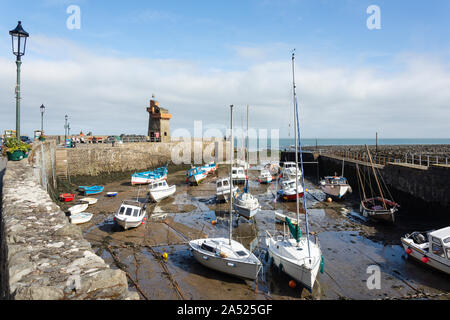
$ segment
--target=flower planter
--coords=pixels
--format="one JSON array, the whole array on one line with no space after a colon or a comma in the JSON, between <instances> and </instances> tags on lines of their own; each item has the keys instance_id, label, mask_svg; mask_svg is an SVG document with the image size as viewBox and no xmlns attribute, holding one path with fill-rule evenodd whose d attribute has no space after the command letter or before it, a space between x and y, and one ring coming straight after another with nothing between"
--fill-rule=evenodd
<instances>
[{"instance_id":1,"label":"flower planter","mask_svg":"<svg viewBox=\"0 0 450 320\"><path fill-rule=\"evenodd\" d=\"M47 139L45 138L40 137L39 140L40 141L45 141Z\"/></svg>"},{"instance_id":2,"label":"flower planter","mask_svg":"<svg viewBox=\"0 0 450 320\"><path fill-rule=\"evenodd\" d=\"M17 150L11 153L9 151L7 154L8 160L13 161L19 161L28 157L28 153L22 152L24 151Z\"/></svg>"}]
</instances>

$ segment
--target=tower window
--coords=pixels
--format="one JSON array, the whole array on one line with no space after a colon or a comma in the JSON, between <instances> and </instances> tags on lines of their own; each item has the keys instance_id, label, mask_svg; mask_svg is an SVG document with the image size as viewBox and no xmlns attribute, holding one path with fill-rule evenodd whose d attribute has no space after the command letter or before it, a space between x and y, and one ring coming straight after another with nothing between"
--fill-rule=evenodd
<instances>
[{"instance_id":1,"label":"tower window","mask_svg":"<svg viewBox=\"0 0 450 320\"><path fill-rule=\"evenodd\" d=\"M164 132L164 136L167 136L167 132Z\"/></svg>"}]
</instances>

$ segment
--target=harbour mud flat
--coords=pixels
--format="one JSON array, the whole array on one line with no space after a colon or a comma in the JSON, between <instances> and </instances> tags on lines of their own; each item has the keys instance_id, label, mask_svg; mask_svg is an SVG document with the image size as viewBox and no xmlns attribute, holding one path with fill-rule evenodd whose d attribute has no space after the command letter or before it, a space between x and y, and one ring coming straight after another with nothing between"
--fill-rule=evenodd
<instances>
[{"instance_id":1,"label":"harbour mud flat","mask_svg":"<svg viewBox=\"0 0 450 320\"><path fill-rule=\"evenodd\" d=\"M269 264L266 258L265 231L283 231L284 225L275 222L273 209L294 216L296 202L288 203L273 200L277 189L277 182L261 186L256 180L257 172L250 170L250 193L257 195L262 208L253 221L233 216L233 238L252 250L264 265L257 281L241 280L209 269L199 264L192 255L187 244L189 240L204 237L228 236L229 224L229 203L215 203L215 179L229 174L225 166L221 166L216 174L209 177L198 186L189 186L185 181L185 168L170 167L167 182L177 186L176 194L156 204L149 203L147 209L148 219L138 228L123 231L113 220L113 215L124 199L138 198L144 202L147 196L147 186L131 186L130 176L107 180L103 194L95 196L99 201L86 210L94 214L93 220L81 226L84 236L100 256L114 268L120 268L127 272L130 290L137 290L143 299L227 299L250 300L279 299L396 299L419 297L434 299L449 299L450 277L407 259L400 243L400 237L411 231L438 228L448 225L448 221L425 221L418 218L407 218L407 214L400 212L396 226L377 224L367 220L358 214L359 202L351 197L341 202L325 203L325 196L312 182L306 182L309 191L307 195L310 231L318 236L325 262L325 273L319 274L312 294L298 284L296 288L289 288L290 277ZM380 271L379 288L373 288L369 266L377 266ZM108 191L118 191L118 196L111 198L105 196ZM94 182L77 180L78 185ZM169 258L163 259L163 253L167 253ZM304 214L299 218L304 222ZM304 223L300 223L304 232Z\"/></svg>"}]
</instances>

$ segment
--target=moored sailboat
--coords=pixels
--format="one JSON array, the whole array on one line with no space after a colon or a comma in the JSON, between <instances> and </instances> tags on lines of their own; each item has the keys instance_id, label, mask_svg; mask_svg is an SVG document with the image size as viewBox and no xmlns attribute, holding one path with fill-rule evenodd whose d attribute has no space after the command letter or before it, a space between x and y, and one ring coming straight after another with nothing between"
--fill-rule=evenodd
<instances>
[{"instance_id":1,"label":"moored sailboat","mask_svg":"<svg viewBox=\"0 0 450 320\"><path fill-rule=\"evenodd\" d=\"M232 209L233 197L230 197L229 218L229 239L221 237L217 238L196 239L188 242L194 257L199 263L209 268L241 278L255 280L257 277L262 265L258 259L252 252L247 249L240 243L232 239ZM231 195L232 193L233 184L231 179L233 160L233 132L231 135L231 142L230 177L231 182L229 185ZM233 106L231 106L231 132L232 132L232 110Z\"/></svg>"},{"instance_id":2,"label":"moored sailboat","mask_svg":"<svg viewBox=\"0 0 450 320\"><path fill-rule=\"evenodd\" d=\"M310 238L308 220L308 215L306 201L306 197L303 197L303 203L305 214L306 235L302 236L298 222L300 222L299 215L299 197L295 196L296 200L296 219L297 225L294 225L288 217L285 217L285 221L288 225L292 238L283 234L277 237L273 236L267 231L266 241L268 257L273 265L277 266L279 270L283 271L297 281L301 283L310 291L312 291L319 269L323 269L323 259L318 240L315 236L313 242ZM295 145L296 163L298 163L298 148L299 146L301 168L303 172L303 160L302 155L297 100L295 88L294 63L295 56L293 52L292 57L293 80L295 127ZM295 189L299 190L298 174L295 174ZM305 185L303 174L302 177L302 189Z\"/></svg>"}]
</instances>

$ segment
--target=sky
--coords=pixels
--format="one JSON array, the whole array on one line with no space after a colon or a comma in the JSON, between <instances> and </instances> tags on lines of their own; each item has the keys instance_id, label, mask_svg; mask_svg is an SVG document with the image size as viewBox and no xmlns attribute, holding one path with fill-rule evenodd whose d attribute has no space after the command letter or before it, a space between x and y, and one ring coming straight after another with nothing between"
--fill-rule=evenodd
<instances>
[{"instance_id":1,"label":"sky","mask_svg":"<svg viewBox=\"0 0 450 320\"><path fill-rule=\"evenodd\" d=\"M15 129L15 94L16 68L9 32L21 20L24 29L30 34L21 70L21 133L31 135L40 127L40 105L45 104L44 129L47 134L64 134L64 115L68 115L72 133L91 131L99 135L122 134L147 134L148 116L146 110L153 93L161 106L172 112L171 128L172 134L186 130L193 133L194 121L202 121L203 134L208 129L224 130L229 127L229 105L233 103L235 127L245 124L246 105L250 106L249 126L258 129L278 129L280 137L292 136L293 113L291 52L296 51L295 77L299 102L302 136L306 138L372 138L377 131L380 138L450 138L450 2L446 0L422 1L334 0L152 1L55 0L1 1L0 5L0 126L0 130ZM366 11L373 4L380 9L379 29L368 29L368 21L374 13ZM79 28L68 28L67 22L73 22L73 11L66 12L71 5L80 8Z\"/></svg>"}]
</instances>

